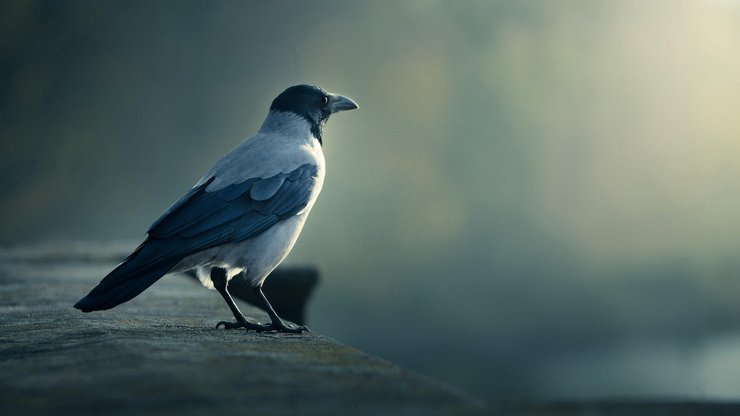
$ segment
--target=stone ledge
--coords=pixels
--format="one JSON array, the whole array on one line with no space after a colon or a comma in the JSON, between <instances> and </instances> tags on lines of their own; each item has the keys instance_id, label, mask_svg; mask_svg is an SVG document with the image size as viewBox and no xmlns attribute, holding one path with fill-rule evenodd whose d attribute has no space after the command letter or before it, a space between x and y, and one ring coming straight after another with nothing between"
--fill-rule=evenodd
<instances>
[{"instance_id":1,"label":"stone ledge","mask_svg":"<svg viewBox=\"0 0 740 416\"><path fill-rule=\"evenodd\" d=\"M316 333L300 335L215 330L215 322L230 316L220 297L203 289L190 278L166 277L131 302L109 311L84 314L72 308L72 304L89 291L115 263L117 247L94 246L74 247L4 249L0 254L0 382L0 415L66 414L126 415L135 414L182 414L323 415L367 415L386 414L419 415L478 414L486 410L473 398ZM250 318L266 321L268 316L258 309L242 303L241 308Z\"/></svg>"}]
</instances>

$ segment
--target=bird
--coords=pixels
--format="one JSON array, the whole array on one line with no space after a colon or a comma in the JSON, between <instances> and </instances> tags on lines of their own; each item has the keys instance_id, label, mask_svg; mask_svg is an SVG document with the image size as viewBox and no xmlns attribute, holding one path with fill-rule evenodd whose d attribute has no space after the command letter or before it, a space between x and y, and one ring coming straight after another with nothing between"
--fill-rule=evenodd
<instances>
[{"instance_id":1,"label":"bird","mask_svg":"<svg viewBox=\"0 0 740 416\"><path fill-rule=\"evenodd\" d=\"M323 153L323 129L331 114L359 108L356 102L345 96L330 93L317 86L304 84L288 87L273 100L267 115L258 132L246 139L215 163L194 186L163 213L148 229L146 239L73 307L85 312L107 310L136 297L166 274L194 270L203 285L219 292L234 315L235 321L219 321L216 328L297 333L307 331L308 327L287 325L276 313L262 291L263 282L291 251L322 188L325 175L325 159ZM252 289L270 318L268 323L251 322L242 314L228 291L229 281L239 274Z\"/></svg>"}]
</instances>

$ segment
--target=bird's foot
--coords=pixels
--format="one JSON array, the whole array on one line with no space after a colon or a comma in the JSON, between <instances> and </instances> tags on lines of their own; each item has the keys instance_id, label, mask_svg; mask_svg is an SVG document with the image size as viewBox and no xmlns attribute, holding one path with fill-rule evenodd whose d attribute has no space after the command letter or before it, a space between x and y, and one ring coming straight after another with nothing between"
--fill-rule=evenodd
<instances>
[{"instance_id":1,"label":"bird's foot","mask_svg":"<svg viewBox=\"0 0 740 416\"><path fill-rule=\"evenodd\" d=\"M281 321L276 325L275 323L267 324L266 325L271 328L267 330L272 330L277 331L283 333L291 333L302 334L303 331L309 332L308 326L301 326L293 327L284 323Z\"/></svg>"},{"instance_id":2,"label":"bird's foot","mask_svg":"<svg viewBox=\"0 0 740 416\"><path fill-rule=\"evenodd\" d=\"M243 322L235 322L221 321L217 323L216 328L220 328L222 326L227 330L242 328L249 330L254 330L261 333L262 332L275 331L285 333L301 333L309 329L305 326L300 326L295 328L287 325L281 322L277 325L271 323L259 324L252 323L247 321Z\"/></svg>"},{"instance_id":3,"label":"bird's foot","mask_svg":"<svg viewBox=\"0 0 740 416\"><path fill-rule=\"evenodd\" d=\"M270 324L257 324L246 321L242 322L236 321L238 322L221 321L217 323L216 328L220 328L222 326L227 330L242 328L244 328L247 330L254 330L257 332L261 332L265 331L270 330Z\"/></svg>"}]
</instances>

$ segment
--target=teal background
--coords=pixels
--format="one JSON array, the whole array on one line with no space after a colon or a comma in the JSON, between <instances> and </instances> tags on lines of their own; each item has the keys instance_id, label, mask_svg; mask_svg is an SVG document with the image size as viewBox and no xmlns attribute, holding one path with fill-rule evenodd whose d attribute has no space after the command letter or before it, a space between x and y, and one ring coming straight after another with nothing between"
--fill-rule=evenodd
<instances>
[{"instance_id":1,"label":"teal background","mask_svg":"<svg viewBox=\"0 0 740 416\"><path fill-rule=\"evenodd\" d=\"M258 128L272 99L287 86L309 82L356 99L361 109L332 117L323 138L328 170L323 192L288 263L317 263L324 278L310 309L312 329L492 400L523 398L684 397L738 399L740 389L740 3L731 0L661 1L372 1L199 2L195 1L27 1L0 1L0 243L6 246L40 241L128 240L133 248L160 213L195 183L211 164Z\"/></svg>"}]
</instances>

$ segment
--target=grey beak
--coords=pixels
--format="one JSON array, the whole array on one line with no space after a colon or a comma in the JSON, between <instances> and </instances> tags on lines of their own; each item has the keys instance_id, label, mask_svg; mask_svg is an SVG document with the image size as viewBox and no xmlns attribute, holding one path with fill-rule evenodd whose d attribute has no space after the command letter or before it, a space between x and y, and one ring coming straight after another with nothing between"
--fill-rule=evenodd
<instances>
[{"instance_id":1,"label":"grey beak","mask_svg":"<svg viewBox=\"0 0 740 416\"><path fill-rule=\"evenodd\" d=\"M339 95L331 94L330 99L329 107L332 113L356 109L358 108L358 105L350 98Z\"/></svg>"}]
</instances>

